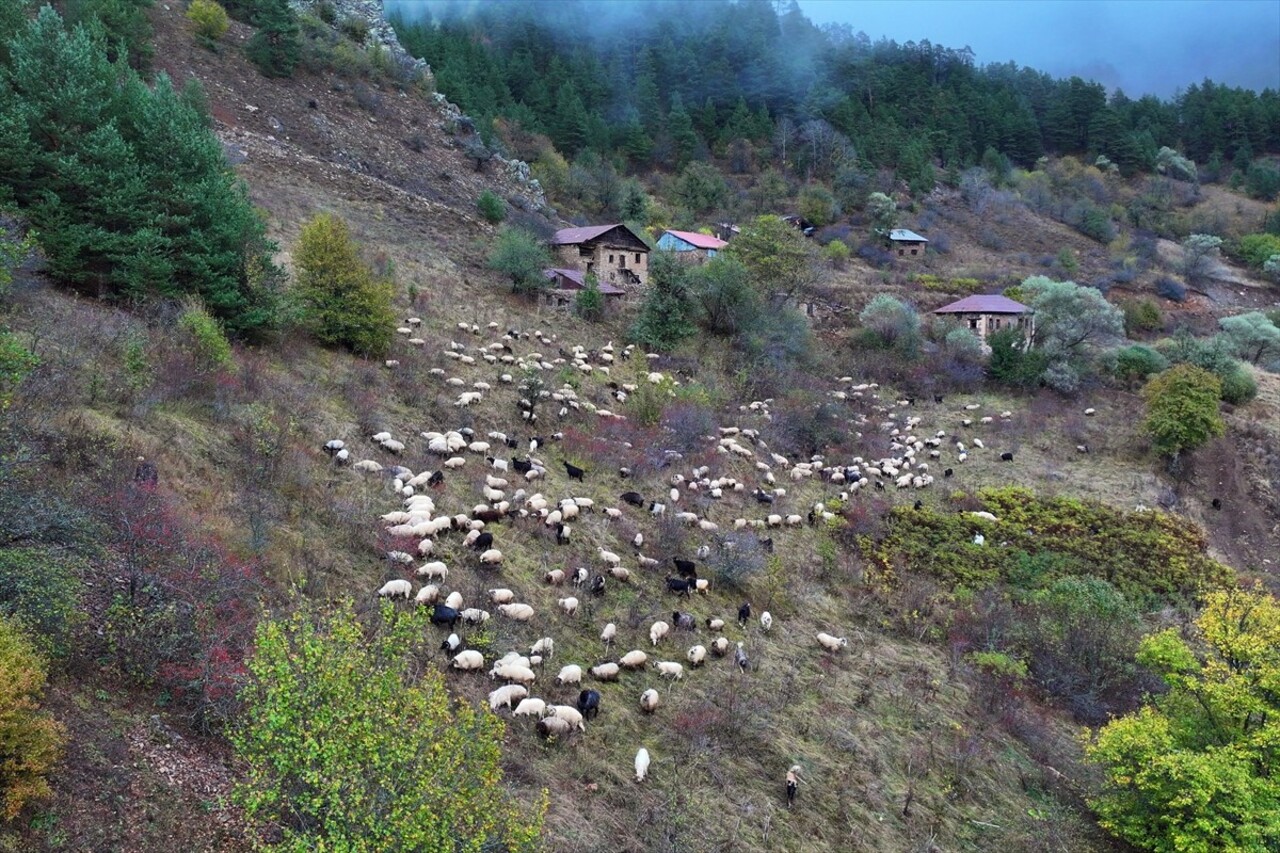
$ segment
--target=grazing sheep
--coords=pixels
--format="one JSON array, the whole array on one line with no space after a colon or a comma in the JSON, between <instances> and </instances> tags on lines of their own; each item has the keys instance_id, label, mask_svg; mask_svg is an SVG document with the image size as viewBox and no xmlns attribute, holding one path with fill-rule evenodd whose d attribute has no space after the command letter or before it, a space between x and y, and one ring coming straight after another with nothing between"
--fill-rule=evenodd
<instances>
[{"instance_id":1,"label":"grazing sheep","mask_svg":"<svg viewBox=\"0 0 1280 853\"><path fill-rule=\"evenodd\" d=\"M618 680L619 672L619 667L618 663L608 662L590 668L589 672L596 680L613 682Z\"/></svg>"},{"instance_id":2,"label":"grazing sheep","mask_svg":"<svg viewBox=\"0 0 1280 853\"><path fill-rule=\"evenodd\" d=\"M401 598L408 600L412 594L412 585L408 580L400 579L394 579L384 584L377 592L378 596L384 598Z\"/></svg>"},{"instance_id":3,"label":"grazing sheep","mask_svg":"<svg viewBox=\"0 0 1280 853\"><path fill-rule=\"evenodd\" d=\"M1001 454L1000 459L1003 461L1010 462L1014 461L1014 454L1011 452L1005 452Z\"/></svg>"},{"instance_id":4,"label":"grazing sheep","mask_svg":"<svg viewBox=\"0 0 1280 853\"><path fill-rule=\"evenodd\" d=\"M559 585L563 583L566 577L565 571L561 569L555 569L547 572L544 576L544 581L549 584L554 585Z\"/></svg>"},{"instance_id":5,"label":"grazing sheep","mask_svg":"<svg viewBox=\"0 0 1280 853\"><path fill-rule=\"evenodd\" d=\"M798 775L802 768L798 765L794 765L787 771L785 783L787 804L788 808L791 808L795 799L798 787L799 779Z\"/></svg>"},{"instance_id":6,"label":"grazing sheep","mask_svg":"<svg viewBox=\"0 0 1280 853\"><path fill-rule=\"evenodd\" d=\"M568 476L571 480L577 480L580 482L584 482L585 470L566 461L561 460Z\"/></svg>"},{"instance_id":7,"label":"grazing sheep","mask_svg":"<svg viewBox=\"0 0 1280 853\"><path fill-rule=\"evenodd\" d=\"M460 671L471 671L483 669L484 663L482 654L476 650L465 650L455 655L451 662L451 667Z\"/></svg>"},{"instance_id":8,"label":"grazing sheep","mask_svg":"<svg viewBox=\"0 0 1280 853\"><path fill-rule=\"evenodd\" d=\"M691 668L696 668L700 666L705 662L707 651L705 647L701 645L696 645L687 650L686 657L690 664Z\"/></svg>"},{"instance_id":9,"label":"grazing sheep","mask_svg":"<svg viewBox=\"0 0 1280 853\"><path fill-rule=\"evenodd\" d=\"M500 550L492 548L483 552L480 556L480 563L487 565L498 565L502 563L503 559L503 555Z\"/></svg>"},{"instance_id":10,"label":"grazing sheep","mask_svg":"<svg viewBox=\"0 0 1280 853\"><path fill-rule=\"evenodd\" d=\"M617 628L615 624L611 622L605 625L601 633L600 638L607 646L611 644L615 637L617 632Z\"/></svg>"},{"instance_id":11,"label":"grazing sheep","mask_svg":"<svg viewBox=\"0 0 1280 853\"><path fill-rule=\"evenodd\" d=\"M709 630L716 631L722 631L725 625L725 621L721 618L714 618L708 617L706 620L706 624Z\"/></svg>"},{"instance_id":12,"label":"grazing sheep","mask_svg":"<svg viewBox=\"0 0 1280 853\"><path fill-rule=\"evenodd\" d=\"M530 655L544 655L548 659L552 659L554 652L554 640L550 637L544 637L535 642L530 651Z\"/></svg>"},{"instance_id":13,"label":"grazing sheep","mask_svg":"<svg viewBox=\"0 0 1280 853\"><path fill-rule=\"evenodd\" d=\"M666 586L667 590L679 594L689 595L694 587L694 582L687 580L678 578L668 577L666 580Z\"/></svg>"},{"instance_id":14,"label":"grazing sheep","mask_svg":"<svg viewBox=\"0 0 1280 853\"><path fill-rule=\"evenodd\" d=\"M383 470L381 465L375 461L366 459L359 461L352 465L352 469L365 473L377 473Z\"/></svg>"},{"instance_id":15,"label":"grazing sheep","mask_svg":"<svg viewBox=\"0 0 1280 853\"><path fill-rule=\"evenodd\" d=\"M501 605L497 608L502 615L515 621L528 621L534 614L534 608L527 604L523 603L513 603L509 604Z\"/></svg>"},{"instance_id":16,"label":"grazing sheep","mask_svg":"<svg viewBox=\"0 0 1280 853\"><path fill-rule=\"evenodd\" d=\"M618 566L610 567L610 574L617 580L625 582L629 581L631 574L629 570L624 567Z\"/></svg>"},{"instance_id":17,"label":"grazing sheep","mask_svg":"<svg viewBox=\"0 0 1280 853\"><path fill-rule=\"evenodd\" d=\"M738 611L738 623L740 627L745 627L746 623L751 618L751 606L749 602L744 602L740 607Z\"/></svg>"},{"instance_id":18,"label":"grazing sheep","mask_svg":"<svg viewBox=\"0 0 1280 853\"><path fill-rule=\"evenodd\" d=\"M650 763L650 756L647 750L643 747L638 750L635 761L636 780L639 784L645 780Z\"/></svg>"},{"instance_id":19,"label":"grazing sheep","mask_svg":"<svg viewBox=\"0 0 1280 853\"><path fill-rule=\"evenodd\" d=\"M569 723L571 727L578 729L580 731L585 732L585 724L583 715L575 706L561 705L552 705L547 706L544 713L549 717L553 717L561 719Z\"/></svg>"},{"instance_id":20,"label":"grazing sheep","mask_svg":"<svg viewBox=\"0 0 1280 853\"><path fill-rule=\"evenodd\" d=\"M647 654L639 650L632 650L627 653L618 661L619 665L625 668L634 670L642 668L646 663L648 659Z\"/></svg>"},{"instance_id":21,"label":"grazing sheep","mask_svg":"<svg viewBox=\"0 0 1280 853\"><path fill-rule=\"evenodd\" d=\"M652 624L649 633L649 637L654 647L656 647L659 641L665 637L670 631L670 625L664 621L659 620Z\"/></svg>"},{"instance_id":22,"label":"grazing sheep","mask_svg":"<svg viewBox=\"0 0 1280 853\"><path fill-rule=\"evenodd\" d=\"M551 737L568 735L572 731L573 727L571 723L559 717L553 716L549 716L537 721L536 728L537 733L545 739L550 739Z\"/></svg>"},{"instance_id":23,"label":"grazing sheep","mask_svg":"<svg viewBox=\"0 0 1280 853\"><path fill-rule=\"evenodd\" d=\"M456 610L461 610L464 600L461 592L455 590L454 592L449 593L444 602L445 606L452 608Z\"/></svg>"},{"instance_id":24,"label":"grazing sheep","mask_svg":"<svg viewBox=\"0 0 1280 853\"><path fill-rule=\"evenodd\" d=\"M771 629L773 623L773 619L769 611L763 611L760 617L760 622L763 630L767 632Z\"/></svg>"},{"instance_id":25,"label":"grazing sheep","mask_svg":"<svg viewBox=\"0 0 1280 853\"><path fill-rule=\"evenodd\" d=\"M461 648L462 644L462 640L456 633L452 633L441 643L440 650L452 653L458 652Z\"/></svg>"},{"instance_id":26,"label":"grazing sheep","mask_svg":"<svg viewBox=\"0 0 1280 853\"><path fill-rule=\"evenodd\" d=\"M542 717L545 711L545 701L539 698L527 698L522 700L513 712L513 716L523 716Z\"/></svg>"},{"instance_id":27,"label":"grazing sheep","mask_svg":"<svg viewBox=\"0 0 1280 853\"><path fill-rule=\"evenodd\" d=\"M672 621L676 628L689 631L695 630L696 624L695 617L691 614L673 610Z\"/></svg>"},{"instance_id":28,"label":"grazing sheep","mask_svg":"<svg viewBox=\"0 0 1280 853\"><path fill-rule=\"evenodd\" d=\"M439 597L440 589L438 585L424 585L419 591L415 597L416 603L424 605L437 603Z\"/></svg>"},{"instance_id":29,"label":"grazing sheep","mask_svg":"<svg viewBox=\"0 0 1280 853\"><path fill-rule=\"evenodd\" d=\"M651 714L660 706L661 702L659 694L656 689L651 688L646 690L641 694L640 701L640 708L646 713Z\"/></svg>"},{"instance_id":30,"label":"grazing sheep","mask_svg":"<svg viewBox=\"0 0 1280 853\"><path fill-rule=\"evenodd\" d=\"M735 663L740 669L744 673L749 669L749 658L743 647L745 643L738 641L734 657Z\"/></svg>"},{"instance_id":31,"label":"grazing sheep","mask_svg":"<svg viewBox=\"0 0 1280 853\"><path fill-rule=\"evenodd\" d=\"M478 625L487 622L491 617L487 611L477 608L468 608L461 611L460 616L463 621L470 625Z\"/></svg>"},{"instance_id":32,"label":"grazing sheep","mask_svg":"<svg viewBox=\"0 0 1280 853\"><path fill-rule=\"evenodd\" d=\"M696 578L694 581L696 591L702 594L707 595L709 592L710 580L706 578Z\"/></svg>"},{"instance_id":33,"label":"grazing sheep","mask_svg":"<svg viewBox=\"0 0 1280 853\"><path fill-rule=\"evenodd\" d=\"M434 561L423 564L416 571L416 575L421 578L437 580L444 580L448 578L449 571L445 563L441 561Z\"/></svg>"},{"instance_id":34,"label":"grazing sheep","mask_svg":"<svg viewBox=\"0 0 1280 853\"><path fill-rule=\"evenodd\" d=\"M491 708L495 713L501 706L512 707L512 703L527 698L528 694L527 688L518 684L508 684L491 691L488 698Z\"/></svg>"},{"instance_id":35,"label":"grazing sheep","mask_svg":"<svg viewBox=\"0 0 1280 853\"><path fill-rule=\"evenodd\" d=\"M530 667L515 663L498 666L491 672L491 676L507 681L529 685L536 680L536 675Z\"/></svg>"},{"instance_id":36,"label":"grazing sheep","mask_svg":"<svg viewBox=\"0 0 1280 853\"><path fill-rule=\"evenodd\" d=\"M558 605L567 615L572 616L576 614L579 604L577 597L558 598Z\"/></svg>"},{"instance_id":37,"label":"grazing sheep","mask_svg":"<svg viewBox=\"0 0 1280 853\"><path fill-rule=\"evenodd\" d=\"M488 590L492 603L497 604L507 604L513 602L515 598L515 594L512 590L504 588Z\"/></svg>"},{"instance_id":38,"label":"grazing sheep","mask_svg":"<svg viewBox=\"0 0 1280 853\"><path fill-rule=\"evenodd\" d=\"M611 566L618 566L621 562L621 558L616 554L606 550L602 547L598 547L598 552L601 560Z\"/></svg>"},{"instance_id":39,"label":"grazing sheep","mask_svg":"<svg viewBox=\"0 0 1280 853\"><path fill-rule=\"evenodd\" d=\"M441 604L434 604L433 611L430 620L434 625L446 625L453 629L460 618L460 614L458 610Z\"/></svg>"},{"instance_id":40,"label":"grazing sheep","mask_svg":"<svg viewBox=\"0 0 1280 853\"><path fill-rule=\"evenodd\" d=\"M848 644L847 638L838 638L825 632L817 633L817 640L827 651L836 652L843 648L846 648Z\"/></svg>"},{"instance_id":41,"label":"grazing sheep","mask_svg":"<svg viewBox=\"0 0 1280 853\"><path fill-rule=\"evenodd\" d=\"M712 642L711 649L712 653L719 657L723 657L727 654L729 646L729 640L722 636L717 638Z\"/></svg>"},{"instance_id":42,"label":"grazing sheep","mask_svg":"<svg viewBox=\"0 0 1280 853\"><path fill-rule=\"evenodd\" d=\"M580 692L577 704L577 710L582 714L585 719L593 719L598 716L601 699L601 694L597 690L585 689Z\"/></svg>"},{"instance_id":43,"label":"grazing sheep","mask_svg":"<svg viewBox=\"0 0 1280 853\"><path fill-rule=\"evenodd\" d=\"M679 680L683 678L683 665L677 662L669 661L659 661L656 665L661 676L671 678L674 680Z\"/></svg>"},{"instance_id":44,"label":"grazing sheep","mask_svg":"<svg viewBox=\"0 0 1280 853\"><path fill-rule=\"evenodd\" d=\"M566 665L560 670L559 674L555 677L554 681L557 686L561 686L571 684L580 684L582 677L582 670L581 666L575 665Z\"/></svg>"}]
</instances>

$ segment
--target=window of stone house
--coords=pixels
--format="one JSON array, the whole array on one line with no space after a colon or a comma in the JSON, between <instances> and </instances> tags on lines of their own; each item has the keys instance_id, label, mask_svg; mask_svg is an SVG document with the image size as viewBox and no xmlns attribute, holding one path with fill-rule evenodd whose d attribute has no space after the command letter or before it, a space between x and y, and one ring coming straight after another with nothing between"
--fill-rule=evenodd
<instances>
[{"instance_id":1,"label":"window of stone house","mask_svg":"<svg viewBox=\"0 0 1280 853\"><path fill-rule=\"evenodd\" d=\"M608 259L610 263L614 263L614 255L610 253Z\"/></svg>"},{"instance_id":2,"label":"window of stone house","mask_svg":"<svg viewBox=\"0 0 1280 853\"><path fill-rule=\"evenodd\" d=\"M917 255L917 249L913 248L910 253L913 256Z\"/></svg>"},{"instance_id":3,"label":"window of stone house","mask_svg":"<svg viewBox=\"0 0 1280 853\"><path fill-rule=\"evenodd\" d=\"M635 253L634 262L638 265L641 261L641 254L639 253Z\"/></svg>"}]
</instances>

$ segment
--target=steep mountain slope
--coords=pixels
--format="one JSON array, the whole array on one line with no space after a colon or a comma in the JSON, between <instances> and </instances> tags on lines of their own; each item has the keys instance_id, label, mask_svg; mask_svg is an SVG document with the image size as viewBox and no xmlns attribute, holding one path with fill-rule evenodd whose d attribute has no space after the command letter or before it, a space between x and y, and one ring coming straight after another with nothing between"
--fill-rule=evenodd
<instances>
[{"instance_id":1,"label":"steep mountain slope","mask_svg":"<svg viewBox=\"0 0 1280 853\"><path fill-rule=\"evenodd\" d=\"M990 688L952 646L923 586L894 589L876 577L845 530L802 525L732 533L735 519L797 514L847 489L822 477L792 479L789 471L808 455L787 427L821 402L838 401L841 439L820 451L832 463L892 454L888 422L919 417L914 433L985 440L962 466L950 443L939 452L932 488L864 492L846 506L851 521L879 518L891 504L970 507L953 493L1009 483L1121 505L1169 506L1207 522L1214 549L1244 567L1278 552L1273 510L1253 496L1275 469L1249 445L1275 433L1275 387L1232 417L1238 430L1203 455L1189 483L1170 484L1145 455L1130 394L1099 390L1075 400L982 393L898 406L894 388L853 390L842 324L818 327L829 355L819 375L793 377L811 396L793 406L786 387L757 395L776 401L751 410L759 378L733 374L723 341L703 338L667 358L621 357L626 315L595 326L512 298L482 262L494 232L473 210L484 188L540 206L536 193L498 162L476 172L456 134L457 118L433 100L323 73L266 82L234 50L212 55L190 39L179 7L155 7L158 63L178 79L193 75L204 83L219 131L286 254L304 219L321 209L342 214L371 253L394 262L404 315L422 317L422 347L397 338L394 370L293 340L276 349L240 351L237 370L219 383L192 384L163 371L143 390L95 384L126 373L125 342L140 339L156 364L166 363L166 317L139 317L61 295L36 278L27 280L15 324L40 335L50 373L24 412L66 453L53 469L66 475L101 451L96 483L125 481L137 452L158 464L163 490L236 550L259 554L268 575L263 602L356 595L366 613L381 582L412 573L382 556L415 541L390 539L378 517L401 505L389 479L335 467L319 447L340 437L361 457L422 471L440 469L419 432L462 428L534 436L518 413L520 369L484 360L482 351L552 366L528 371L551 390L627 416L622 420L542 401L538 433L565 435L533 452L547 463L547 477L509 487L593 500L563 547L536 518L493 525L505 564L486 570L457 535L441 537L438 554L468 606L486 607L488 588L510 587L538 613L529 626L494 617L466 638L492 657L551 634L557 651L538 674L536 695L572 702L577 690L550 684L563 663L595 664L636 647L687 666L674 684L650 669L601 686L605 710L582 734L544 745L526 719L508 726L506 772L522 800L550 789L549 850L1103 850L1112 847L1080 805L1090 779L1077 762L1076 727L1063 715ZM77 736L72 759L58 775L56 803L13 844L50 849L162 849L178 833L188 847L225 851L243 843L236 814L221 803L237 770L215 742L178 732L153 697L100 674L70 673L53 702ZM703 465L746 486L718 498L683 487L663 520L619 501L628 489L655 500ZM603 596L542 581L554 567L603 569L598 548L616 552L633 574L630 584L609 579ZM482 500L484 453L469 453L433 498L443 512L464 512ZM711 591L686 601L663 590L673 556L691 556L703 544L715 555L701 561ZM856 264L831 282L857 308L871 292L911 292L912 283ZM717 636L703 620L719 616L731 646L743 640L752 666L741 672L728 655L694 671L684 652ZM966 248L942 274L985 266L1011 277L1033 272L1039 261ZM1061 225L1022 215L1011 225L1039 255L1074 240ZM700 627L651 646L648 625L678 609L693 612ZM718 426L756 429L769 448L744 441L754 457L717 452ZM479 674L453 680L460 697L483 702L494 683ZM939 209L954 211L958 244L976 245L972 215L942 198ZM798 762L804 779L795 809L785 808L783 775ZM631 758L642 744L655 758L645 785L632 782ZM404 454L386 454L367 439L383 429L406 442ZM813 639L821 629L849 639L848 649L828 655ZM664 705L647 717L636 700L648 686L660 690ZM457 395L480 381L490 386L475 407L457 407ZM630 543L638 532L661 568L642 567ZM769 509L751 497L754 487L785 487ZM713 532L674 521L681 509L719 526ZM562 615L556 600L572 594L583 601L576 616ZM581 484L567 478L562 458L588 469ZM114 566L98 566L94 581L114 589ZM743 600L753 603L753 619L739 628L734 617ZM611 649L597 639L608 620L620 630ZM572 346L589 351L590 372L573 366ZM1223 496L1233 512L1213 515L1208 496ZM651 370L679 383L650 391ZM621 403L609 382L640 388ZM775 562L756 547L756 537L773 539ZM994 416L990 424L963 425L972 412ZM716 546L725 536L739 543L737 555ZM776 619L767 631L757 619L765 609Z\"/></svg>"}]
</instances>

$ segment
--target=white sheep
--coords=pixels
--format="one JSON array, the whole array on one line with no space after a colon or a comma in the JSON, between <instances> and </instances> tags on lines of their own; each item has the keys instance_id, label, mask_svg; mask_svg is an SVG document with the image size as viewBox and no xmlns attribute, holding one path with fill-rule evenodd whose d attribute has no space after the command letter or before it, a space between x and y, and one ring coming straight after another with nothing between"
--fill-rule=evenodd
<instances>
[{"instance_id":1,"label":"white sheep","mask_svg":"<svg viewBox=\"0 0 1280 853\"><path fill-rule=\"evenodd\" d=\"M825 632L821 632L816 635L818 641L827 651L834 652L847 647L848 643L847 638L842 637L838 638Z\"/></svg>"},{"instance_id":2,"label":"white sheep","mask_svg":"<svg viewBox=\"0 0 1280 853\"><path fill-rule=\"evenodd\" d=\"M440 589L438 585L433 585L429 584L422 587L415 597L416 603L424 605L431 604L435 604L439 599Z\"/></svg>"},{"instance_id":3,"label":"white sheep","mask_svg":"<svg viewBox=\"0 0 1280 853\"><path fill-rule=\"evenodd\" d=\"M505 706L510 709L513 702L527 698L529 692L525 686L518 684L508 684L491 691L488 698L492 710L496 712L499 707Z\"/></svg>"},{"instance_id":4,"label":"white sheep","mask_svg":"<svg viewBox=\"0 0 1280 853\"><path fill-rule=\"evenodd\" d=\"M377 595L384 598L401 598L408 600L412 594L412 585L408 580L400 579L395 579L385 583L377 592Z\"/></svg>"},{"instance_id":5,"label":"white sheep","mask_svg":"<svg viewBox=\"0 0 1280 853\"><path fill-rule=\"evenodd\" d=\"M729 647L729 641L726 637L722 636L717 638L712 642L711 651L717 656L722 657L727 654Z\"/></svg>"},{"instance_id":6,"label":"white sheep","mask_svg":"<svg viewBox=\"0 0 1280 853\"><path fill-rule=\"evenodd\" d=\"M561 686L581 683L583 671L580 665L567 665L562 668L554 680L556 685Z\"/></svg>"},{"instance_id":7,"label":"white sheep","mask_svg":"<svg viewBox=\"0 0 1280 853\"><path fill-rule=\"evenodd\" d=\"M764 611L761 615L760 620L763 630L768 631L771 629L773 622L773 618L769 611Z\"/></svg>"},{"instance_id":8,"label":"white sheep","mask_svg":"<svg viewBox=\"0 0 1280 853\"><path fill-rule=\"evenodd\" d=\"M548 659L553 657L555 644L553 638L549 637L543 637L534 643L530 651L530 655L544 655Z\"/></svg>"},{"instance_id":9,"label":"white sheep","mask_svg":"<svg viewBox=\"0 0 1280 853\"><path fill-rule=\"evenodd\" d=\"M489 596L493 604L507 604L512 603L515 599L515 594L512 590L504 588L488 589Z\"/></svg>"},{"instance_id":10,"label":"white sheep","mask_svg":"<svg viewBox=\"0 0 1280 853\"><path fill-rule=\"evenodd\" d=\"M529 716L541 718L545 711L545 701L539 698L527 698L522 700L513 712L513 716Z\"/></svg>"},{"instance_id":11,"label":"white sheep","mask_svg":"<svg viewBox=\"0 0 1280 853\"><path fill-rule=\"evenodd\" d=\"M705 662L707 651L705 647L701 645L694 645L686 652L686 657L692 668L696 668L700 666Z\"/></svg>"},{"instance_id":12,"label":"white sheep","mask_svg":"<svg viewBox=\"0 0 1280 853\"><path fill-rule=\"evenodd\" d=\"M660 675L664 677L668 677L674 680L679 680L683 678L683 668L682 664L672 661L660 661L656 664Z\"/></svg>"},{"instance_id":13,"label":"white sheep","mask_svg":"<svg viewBox=\"0 0 1280 853\"><path fill-rule=\"evenodd\" d=\"M480 563L488 565L497 565L502 563L503 559L503 555L501 551L497 549L489 549L482 553L480 557Z\"/></svg>"},{"instance_id":14,"label":"white sheep","mask_svg":"<svg viewBox=\"0 0 1280 853\"><path fill-rule=\"evenodd\" d=\"M617 681L620 669L618 663L608 662L590 668L589 673L596 679L602 681Z\"/></svg>"},{"instance_id":15,"label":"white sheep","mask_svg":"<svg viewBox=\"0 0 1280 853\"><path fill-rule=\"evenodd\" d=\"M484 660L482 654L476 650L465 650L455 655L451 663L452 668L462 671L471 671L484 669Z\"/></svg>"},{"instance_id":16,"label":"white sheep","mask_svg":"<svg viewBox=\"0 0 1280 853\"><path fill-rule=\"evenodd\" d=\"M530 667L516 663L497 666L491 675L504 680L529 685L536 679L536 675Z\"/></svg>"},{"instance_id":17,"label":"white sheep","mask_svg":"<svg viewBox=\"0 0 1280 853\"><path fill-rule=\"evenodd\" d=\"M650 756L647 750L643 747L638 750L635 761L636 780L639 784L645 780L650 763Z\"/></svg>"},{"instance_id":18,"label":"white sheep","mask_svg":"<svg viewBox=\"0 0 1280 853\"><path fill-rule=\"evenodd\" d=\"M366 459L356 462L352 467L353 469L364 473L377 473L382 471L383 467L375 461Z\"/></svg>"},{"instance_id":19,"label":"white sheep","mask_svg":"<svg viewBox=\"0 0 1280 853\"><path fill-rule=\"evenodd\" d=\"M725 625L725 620L717 617L718 618L708 618L706 623L709 630L716 631L722 631Z\"/></svg>"},{"instance_id":20,"label":"white sheep","mask_svg":"<svg viewBox=\"0 0 1280 853\"><path fill-rule=\"evenodd\" d=\"M558 599L558 605L567 615L572 616L576 614L579 604L578 598L572 597L562 598Z\"/></svg>"},{"instance_id":21,"label":"white sheep","mask_svg":"<svg viewBox=\"0 0 1280 853\"><path fill-rule=\"evenodd\" d=\"M652 624L649 633L649 637L654 647L656 647L659 641L667 636L670 631L670 626L667 622L659 620Z\"/></svg>"},{"instance_id":22,"label":"white sheep","mask_svg":"<svg viewBox=\"0 0 1280 853\"><path fill-rule=\"evenodd\" d=\"M629 570L624 567L618 566L610 567L610 572L611 576L620 581L626 582L630 580L631 574Z\"/></svg>"},{"instance_id":23,"label":"white sheep","mask_svg":"<svg viewBox=\"0 0 1280 853\"><path fill-rule=\"evenodd\" d=\"M460 591L455 590L446 596L444 603L445 606L457 610L461 610L464 599Z\"/></svg>"},{"instance_id":24,"label":"white sheep","mask_svg":"<svg viewBox=\"0 0 1280 853\"><path fill-rule=\"evenodd\" d=\"M554 585L559 585L563 583L566 577L565 571L561 569L554 569L547 572L544 576L544 581L549 584Z\"/></svg>"},{"instance_id":25,"label":"white sheep","mask_svg":"<svg viewBox=\"0 0 1280 853\"><path fill-rule=\"evenodd\" d=\"M606 550L602 547L598 547L598 552L601 559L610 566L618 566L621 562L621 558L616 554Z\"/></svg>"},{"instance_id":26,"label":"white sheep","mask_svg":"<svg viewBox=\"0 0 1280 853\"><path fill-rule=\"evenodd\" d=\"M551 705L546 707L544 711L545 717L557 718L568 722L572 727L585 732L585 722L581 713L575 707L567 705Z\"/></svg>"},{"instance_id":27,"label":"white sheep","mask_svg":"<svg viewBox=\"0 0 1280 853\"><path fill-rule=\"evenodd\" d=\"M491 617L487 611L477 608L467 608L460 611L460 618L469 625L478 625L487 622Z\"/></svg>"},{"instance_id":28,"label":"white sheep","mask_svg":"<svg viewBox=\"0 0 1280 853\"><path fill-rule=\"evenodd\" d=\"M643 667L648 659L647 654L640 650L632 650L625 654L618 662L620 666L630 669L639 669Z\"/></svg>"},{"instance_id":29,"label":"white sheep","mask_svg":"<svg viewBox=\"0 0 1280 853\"><path fill-rule=\"evenodd\" d=\"M523 603L513 603L509 604L501 605L497 608L502 615L515 621L528 621L534 614L534 608L527 604Z\"/></svg>"},{"instance_id":30,"label":"white sheep","mask_svg":"<svg viewBox=\"0 0 1280 853\"><path fill-rule=\"evenodd\" d=\"M607 645L611 644L616 636L617 628L615 623L610 622L605 625L600 636L601 640Z\"/></svg>"},{"instance_id":31,"label":"white sheep","mask_svg":"<svg viewBox=\"0 0 1280 853\"><path fill-rule=\"evenodd\" d=\"M661 705L661 700L658 691L650 687L642 693L640 699L640 708L646 713L652 713Z\"/></svg>"},{"instance_id":32,"label":"white sheep","mask_svg":"<svg viewBox=\"0 0 1280 853\"><path fill-rule=\"evenodd\" d=\"M435 580L446 580L449 574L449 570L444 562L440 561L433 561L425 563L416 570L417 576L421 578L427 578Z\"/></svg>"}]
</instances>

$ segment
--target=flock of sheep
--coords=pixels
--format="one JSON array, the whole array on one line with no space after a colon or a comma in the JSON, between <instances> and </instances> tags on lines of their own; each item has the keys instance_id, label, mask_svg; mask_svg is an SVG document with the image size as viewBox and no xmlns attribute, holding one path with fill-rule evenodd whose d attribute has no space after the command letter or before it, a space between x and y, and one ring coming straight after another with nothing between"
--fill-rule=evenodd
<instances>
[{"instance_id":1,"label":"flock of sheep","mask_svg":"<svg viewBox=\"0 0 1280 853\"><path fill-rule=\"evenodd\" d=\"M889 453L837 462L818 456L796 461L770 449L757 428L729 425L707 437L721 471L708 464L682 469L680 453L668 453L662 494L621 491L630 471L590 472L564 459L550 460L558 433L542 437L540 420L568 423L626 417L614 410L644 382L667 388L675 377L625 362L657 359L608 345L594 352L580 346L566 348L540 333L505 332L492 322L486 328L499 339L470 346L451 341L444 353L468 379L434 367L428 373L459 394L453 404L472 423L496 384L512 387L523 440L494 429L481 435L467 426L399 438L384 430L369 437L385 456L351 462L352 445L338 438L323 445L335 463L387 478L399 504L379 519L394 545L385 555L397 575L378 588L377 595L431 608L431 622L452 632L442 643L452 672L488 674L498 685L488 695L491 710L534 721L537 733L549 738L582 733L601 711L603 695L592 685L621 681L625 674L650 668L673 684L717 658L730 659L742 674L751 668L744 640L730 641L725 629L735 623L743 631L757 622L762 633L785 629L767 610L753 621L750 603L741 604L734 620L712 615L699 619L677 605L709 592L712 579L698 573L713 548L734 548L741 539L722 536L720 530L754 532L757 546L772 552L774 531L834 520L836 502L848 502L861 488L925 489L934 483L933 469L947 452L957 465L986 448L981 439L957 440L943 430L923 434L911 400L881 401L877 386L840 377L830 395L834 401L860 401L873 417L850 408L850 439L862 440L864 429L883 433ZM594 565L548 568L534 584L569 588L550 615L524 600L515 581L488 587L486 602L467 602L455 583L462 571L483 572L486 586L502 574L505 558L500 546L512 530L543 531L558 544L576 543L574 528L589 515L604 520L594 532L672 520L707 540L691 555L667 555L676 572L663 573L664 560L646 551L644 530L624 538L626 556L597 544ZM562 664L550 682L579 691L560 703L530 694L557 648L548 626L559 620L577 619L587 597L603 602L610 583L645 585L651 577L678 599L669 619L654 620L648 630L649 651L636 647L613 659ZM536 640L490 661L453 629L486 624L495 614L511 624L533 627ZM567 382L552 392L517 378L565 370L602 380L583 393ZM618 486L618 505L598 506L583 487L587 476ZM782 510L795 501L787 495L811 480L820 483L824 497L796 511ZM690 635L705 627L714 638L687 646L678 660L663 654L679 631ZM772 418L769 399L742 406L740 414L759 426ZM444 510L436 504L459 491L457 484L476 489L476 503ZM823 631L814 638L821 653L836 653L848 647L848 638ZM649 686L636 700L643 713L653 714L663 704L659 690ZM652 757L643 746L635 755L635 781L645 781ZM960 416L960 426L991 424L997 418L978 415L971 403ZM606 652L620 639L617 622L607 622L598 635ZM425 347L416 317L399 330L413 347ZM788 806L794 801L800 767L786 771L785 793ZM460 323L457 329L475 338L483 334L480 325ZM417 473L399 462L413 459L426 466ZM543 548L543 562L556 562L554 546ZM635 376L636 383L618 382L613 372Z\"/></svg>"}]
</instances>

